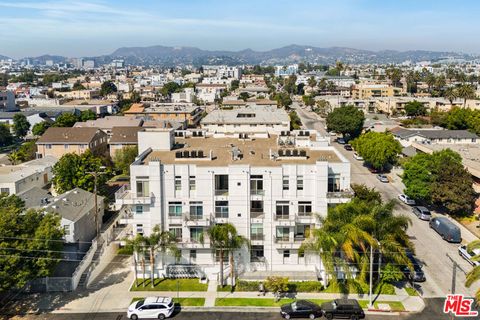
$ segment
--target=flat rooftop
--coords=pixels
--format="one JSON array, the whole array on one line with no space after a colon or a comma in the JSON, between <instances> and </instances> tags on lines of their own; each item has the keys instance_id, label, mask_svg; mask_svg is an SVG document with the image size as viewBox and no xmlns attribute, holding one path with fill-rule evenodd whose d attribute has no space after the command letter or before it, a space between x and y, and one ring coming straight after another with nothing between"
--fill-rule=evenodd
<instances>
[{"instance_id":1,"label":"flat rooftop","mask_svg":"<svg viewBox=\"0 0 480 320\"><path fill-rule=\"evenodd\" d=\"M286 111L275 107L259 106L250 106L229 110L214 110L208 114L205 118L201 120L201 125L216 124L280 124L289 123L290 119Z\"/></svg>"},{"instance_id":2,"label":"flat rooftop","mask_svg":"<svg viewBox=\"0 0 480 320\"><path fill-rule=\"evenodd\" d=\"M212 137L202 138L176 138L176 143L174 149L170 151L162 151L154 150L146 156L143 162L146 164L153 160L159 160L165 164L194 164L198 166L204 166L208 167L215 166L241 165L264 166L280 166L286 164L314 164L318 161L338 162L343 162L331 147L326 147L318 150L307 148L298 147L294 148L286 148L280 147L277 143L277 136L273 135L268 138L260 138L252 140L243 140L235 138L216 138ZM270 159L270 151L277 153L281 149L294 149L306 151L306 157L285 157L275 160ZM212 160L194 158L182 159L176 158L176 152L183 151L198 151L202 151L207 158L212 150ZM237 160L233 160L232 150L236 147L239 149L242 155L241 159Z\"/></svg>"}]
</instances>

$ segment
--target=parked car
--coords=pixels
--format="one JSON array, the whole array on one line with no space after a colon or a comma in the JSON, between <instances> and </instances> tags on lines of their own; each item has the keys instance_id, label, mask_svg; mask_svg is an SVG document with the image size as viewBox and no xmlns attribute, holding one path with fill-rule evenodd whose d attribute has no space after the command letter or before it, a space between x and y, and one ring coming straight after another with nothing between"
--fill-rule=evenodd
<instances>
[{"instance_id":1,"label":"parked car","mask_svg":"<svg viewBox=\"0 0 480 320\"><path fill-rule=\"evenodd\" d=\"M412 209L412 211L416 216L422 220L427 221L429 221L431 218L431 214L429 210L425 207L421 206L414 206Z\"/></svg>"},{"instance_id":2,"label":"parked car","mask_svg":"<svg viewBox=\"0 0 480 320\"><path fill-rule=\"evenodd\" d=\"M411 252L407 251L406 255L411 262L413 266L413 271L407 266L402 266L402 271L405 277L409 280L415 282L422 282L426 281L426 278L424 273L419 262Z\"/></svg>"},{"instance_id":3,"label":"parked car","mask_svg":"<svg viewBox=\"0 0 480 320\"><path fill-rule=\"evenodd\" d=\"M343 138L337 138L337 143L342 144L346 144L346 140Z\"/></svg>"},{"instance_id":4,"label":"parked car","mask_svg":"<svg viewBox=\"0 0 480 320\"><path fill-rule=\"evenodd\" d=\"M383 183L389 183L389 180L387 176L382 174L377 174L377 179Z\"/></svg>"},{"instance_id":5,"label":"parked car","mask_svg":"<svg viewBox=\"0 0 480 320\"><path fill-rule=\"evenodd\" d=\"M408 205L414 205L416 204L415 200L410 198L406 195L404 194L400 194L398 197L401 201Z\"/></svg>"},{"instance_id":6,"label":"parked car","mask_svg":"<svg viewBox=\"0 0 480 320\"><path fill-rule=\"evenodd\" d=\"M139 300L134 302L128 307L127 318L134 320L141 318L158 319L163 319L167 318L171 316L174 310L174 304L172 298L168 297L146 297L145 299Z\"/></svg>"},{"instance_id":7,"label":"parked car","mask_svg":"<svg viewBox=\"0 0 480 320\"><path fill-rule=\"evenodd\" d=\"M336 136L336 132L331 131L330 133L329 131L329 135L332 136Z\"/></svg>"},{"instance_id":8,"label":"parked car","mask_svg":"<svg viewBox=\"0 0 480 320\"><path fill-rule=\"evenodd\" d=\"M309 301L303 300L298 300L291 303L282 305L280 313L282 317L286 319L295 318L307 318L314 319L318 317L322 317L323 313L319 305Z\"/></svg>"},{"instance_id":9,"label":"parked car","mask_svg":"<svg viewBox=\"0 0 480 320\"><path fill-rule=\"evenodd\" d=\"M359 160L357 161L362 161L364 160L363 157L362 157L355 152L353 155L354 159Z\"/></svg>"},{"instance_id":10,"label":"parked car","mask_svg":"<svg viewBox=\"0 0 480 320\"><path fill-rule=\"evenodd\" d=\"M480 262L478 261L473 261L472 258L478 255L480 255L480 249L475 249L471 251L469 250L468 249L466 245L462 245L458 247L458 252L461 257L462 257L475 267L480 265Z\"/></svg>"},{"instance_id":11,"label":"parked car","mask_svg":"<svg viewBox=\"0 0 480 320\"><path fill-rule=\"evenodd\" d=\"M352 151L353 149L351 145L349 144L345 144L344 147L344 149L348 151Z\"/></svg>"},{"instance_id":12,"label":"parked car","mask_svg":"<svg viewBox=\"0 0 480 320\"><path fill-rule=\"evenodd\" d=\"M449 220L445 217L435 217L430 220L429 225L433 229L441 236L443 240L454 243L460 243L462 241L460 228L454 224Z\"/></svg>"},{"instance_id":13,"label":"parked car","mask_svg":"<svg viewBox=\"0 0 480 320\"><path fill-rule=\"evenodd\" d=\"M351 320L363 319L365 318L365 314L363 310L360 306L357 300L353 299L336 299L330 302L326 302L321 305L322 310L324 315L327 319L342 318L353 319Z\"/></svg>"}]
</instances>

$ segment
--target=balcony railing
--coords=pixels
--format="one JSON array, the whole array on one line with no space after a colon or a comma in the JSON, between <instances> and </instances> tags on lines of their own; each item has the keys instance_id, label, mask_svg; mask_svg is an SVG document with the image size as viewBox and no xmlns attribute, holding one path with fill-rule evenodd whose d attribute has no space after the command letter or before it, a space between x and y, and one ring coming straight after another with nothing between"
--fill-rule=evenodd
<instances>
[{"instance_id":1,"label":"balcony railing","mask_svg":"<svg viewBox=\"0 0 480 320\"><path fill-rule=\"evenodd\" d=\"M115 194L115 199L117 204L123 205L125 204L129 205L136 204L151 204L154 196L153 193L143 194L145 193L134 193L130 190L126 188L122 187L122 188L118 190Z\"/></svg>"},{"instance_id":2,"label":"balcony railing","mask_svg":"<svg viewBox=\"0 0 480 320\"><path fill-rule=\"evenodd\" d=\"M264 240L264 234L251 234L250 239L250 240L255 241L260 241Z\"/></svg>"},{"instance_id":3,"label":"balcony railing","mask_svg":"<svg viewBox=\"0 0 480 320\"><path fill-rule=\"evenodd\" d=\"M294 237L294 241L297 242L302 242L306 239L305 235L295 235Z\"/></svg>"},{"instance_id":4,"label":"balcony railing","mask_svg":"<svg viewBox=\"0 0 480 320\"><path fill-rule=\"evenodd\" d=\"M280 214L275 214L274 217L275 220L290 220L290 215L284 215L286 214L278 215Z\"/></svg>"},{"instance_id":5,"label":"balcony railing","mask_svg":"<svg viewBox=\"0 0 480 320\"><path fill-rule=\"evenodd\" d=\"M262 211L252 211L251 209L250 216L251 218L258 219L263 219L265 215L265 214L262 209Z\"/></svg>"},{"instance_id":6,"label":"balcony railing","mask_svg":"<svg viewBox=\"0 0 480 320\"><path fill-rule=\"evenodd\" d=\"M274 242L277 243L281 243L290 242L290 238L287 234L286 236L275 236L274 238Z\"/></svg>"},{"instance_id":7,"label":"balcony railing","mask_svg":"<svg viewBox=\"0 0 480 320\"><path fill-rule=\"evenodd\" d=\"M229 192L229 190L227 189L215 189L215 196L228 196Z\"/></svg>"},{"instance_id":8,"label":"balcony railing","mask_svg":"<svg viewBox=\"0 0 480 320\"><path fill-rule=\"evenodd\" d=\"M251 196L252 195L264 196L265 194L265 190L255 189L251 189L250 192Z\"/></svg>"},{"instance_id":9,"label":"balcony railing","mask_svg":"<svg viewBox=\"0 0 480 320\"><path fill-rule=\"evenodd\" d=\"M348 191L331 191L327 192L327 198L351 198L354 196L354 192L350 190L346 190Z\"/></svg>"}]
</instances>

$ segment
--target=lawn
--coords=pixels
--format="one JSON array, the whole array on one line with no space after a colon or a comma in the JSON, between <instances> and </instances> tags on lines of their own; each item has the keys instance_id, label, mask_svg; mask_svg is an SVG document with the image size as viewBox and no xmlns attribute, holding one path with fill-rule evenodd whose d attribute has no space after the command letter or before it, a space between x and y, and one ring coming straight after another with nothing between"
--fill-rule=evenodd
<instances>
[{"instance_id":1,"label":"lawn","mask_svg":"<svg viewBox=\"0 0 480 320\"><path fill-rule=\"evenodd\" d=\"M413 288L409 287L405 287L405 289L409 296L417 296L419 295L417 291Z\"/></svg>"},{"instance_id":2,"label":"lawn","mask_svg":"<svg viewBox=\"0 0 480 320\"><path fill-rule=\"evenodd\" d=\"M183 306L204 306L205 302L205 298L173 298L173 300L176 305ZM132 299L131 303L135 302L136 301L144 299L140 297L136 297Z\"/></svg>"},{"instance_id":3,"label":"lawn","mask_svg":"<svg viewBox=\"0 0 480 320\"><path fill-rule=\"evenodd\" d=\"M215 301L215 306L243 306L266 307L278 307L284 304L291 303L296 299L282 299L276 303L273 298L217 298ZM392 311L405 311L403 304L400 302L380 301L374 302L374 307L378 309L378 304L389 304ZM326 302L331 300L317 299L307 299L310 301L320 305L325 302ZM359 302L360 306L364 309L368 308L369 300L360 300Z\"/></svg>"},{"instance_id":4,"label":"lawn","mask_svg":"<svg viewBox=\"0 0 480 320\"><path fill-rule=\"evenodd\" d=\"M150 279L137 279L137 285L132 286L131 291L194 291L207 291L208 284L204 284L200 283L198 279L154 279L154 288L151 287L151 283ZM142 286L143 281L145 281L145 287Z\"/></svg>"}]
</instances>

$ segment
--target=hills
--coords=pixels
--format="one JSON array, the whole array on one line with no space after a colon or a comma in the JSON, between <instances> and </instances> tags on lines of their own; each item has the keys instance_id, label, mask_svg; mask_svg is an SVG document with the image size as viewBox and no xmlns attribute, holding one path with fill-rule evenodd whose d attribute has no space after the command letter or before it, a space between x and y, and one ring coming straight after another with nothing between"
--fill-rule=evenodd
<instances>
[{"instance_id":1,"label":"hills","mask_svg":"<svg viewBox=\"0 0 480 320\"><path fill-rule=\"evenodd\" d=\"M462 53L420 50L400 51L390 50L376 51L364 50L342 47L332 47L324 48L300 45L292 45L265 51L258 51L247 49L238 51L216 50L205 50L194 47L173 47L157 45L146 47L122 47L107 55L92 57L85 57L85 59L94 59L98 65L108 63L115 59L124 59L127 64L138 65L154 65L168 67L183 65L196 65L216 64L239 65L245 64L280 65L293 63L306 62L314 64L332 64L339 60L346 63L355 64L380 64L401 63L407 61L415 62L424 61L437 61L448 59L473 60L479 56ZM37 57L30 57L31 61L42 64L47 60L53 60L54 63L68 61L67 57L48 55Z\"/></svg>"}]
</instances>

